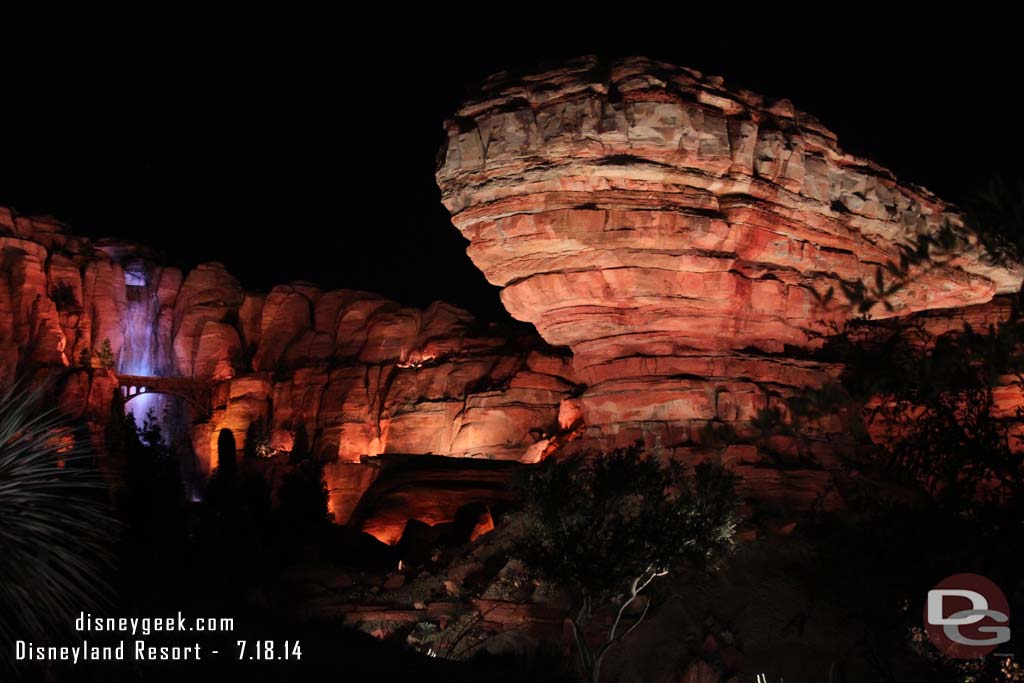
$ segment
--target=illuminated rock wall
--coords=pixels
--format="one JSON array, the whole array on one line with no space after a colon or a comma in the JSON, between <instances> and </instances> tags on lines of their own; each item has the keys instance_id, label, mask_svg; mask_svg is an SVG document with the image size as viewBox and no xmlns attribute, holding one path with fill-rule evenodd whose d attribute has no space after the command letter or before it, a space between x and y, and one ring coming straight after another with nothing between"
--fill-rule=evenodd
<instances>
[{"instance_id":1,"label":"illuminated rock wall","mask_svg":"<svg viewBox=\"0 0 1024 683\"><path fill-rule=\"evenodd\" d=\"M1022 268L995 264L955 211L924 189L899 182L887 169L842 151L833 133L788 102L725 86L720 78L641 58L610 61L582 58L545 73L492 75L449 121L437 179L454 224L469 241L468 254L492 284L502 287L502 300L513 317L533 323L547 342L571 347L577 376L589 386L577 403L587 430L581 445L623 445L640 437L660 450L693 459L715 453L743 472L751 495L804 504L821 490L849 438L850 416L839 414L807 424L808 444L764 443L752 449L705 449L709 430L725 427L750 441L752 419L765 408L784 410L786 399L805 388L828 384L842 368L807 359L832 328L859 312L843 300L842 289L862 282L870 292L880 272L887 303L870 309L875 318L902 316L918 311L975 305L1020 288ZM924 236L937 240L944 231L953 236L952 256L890 274L885 266L901 264L901 246L913 250ZM782 470L768 466L768 450L776 461L781 456L813 465Z\"/></svg>"},{"instance_id":2,"label":"illuminated rock wall","mask_svg":"<svg viewBox=\"0 0 1024 683\"><path fill-rule=\"evenodd\" d=\"M0 209L0 244L4 266L0 283L0 376L8 378L33 368L69 368L65 406L74 415L87 416L101 434L118 374L193 378L211 387L210 414L175 417L188 432L202 475L217 466L217 442L221 429L231 429L240 453L250 424L259 418L268 421L272 447L288 451L301 424L319 458L347 463L383 453L417 453L493 459L536 460L558 445L575 425L558 420L572 414L570 398L578 389L568 353L551 349L530 331L505 332L479 324L465 311L440 302L420 311L371 293L345 290L325 292L303 282L276 287L266 294L248 293L221 263L202 264L184 276L179 269L163 267L142 245L102 241L96 244L70 234L56 221L21 217ZM353 468L328 469L336 507L345 514L354 503L343 494ZM127 404L139 417L164 403L159 394L143 394ZM107 339L113 354L113 373L101 369L96 354ZM92 368L81 367L84 349L93 349Z\"/></svg>"},{"instance_id":3,"label":"illuminated rock wall","mask_svg":"<svg viewBox=\"0 0 1024 683\"><path fill-rule=\"evenodd\" d=\"M512 316L533 324L540 334L484 327L460 309L441 303L417 310L364 291L323 291L306 283L283 284L266 293L247 292L222 264L208 262L187 273L164 265L142 245L78 238L53 219L22 217L0 207L0 379L40 369L61 374L61 405L102 433L119 373L193 378L209 390L210 404L176 420L187 430L202 475L216 467L219 432L230 428L240 453L252 422L266 420L272 448L291 450L297 432L304 429L325 468L336 520L346 521L378 474L361 456L422 454L535 462L554 452L626 445L639 438L660 453L687 459L713 458L735 468L749 497L783 505L809 505L825 496L858 416L829 412L804 425L802 438L759 435L754 420L767 409L786 415L786 399L835 381L843 366L814 360L812 353L852 312L837 293L826 306L821 299L859 281L871 287L877 271L923 237L951 229L954 256L921 267L872 314L881 319L920 314L940 332L973 317L1001 314L985 302L1020 288L1022 268L993 264L956 212L924 189L901 183L882 167L843 152L832 133L784 100L773 101L690 70L640 59L604 62L586 57L554 71L526 76L496 75L446 123L448 138L436 176L455 225L469 241L469 255L495 286ZM454 503L436 498L402 503L438 522ZM95 353L109 339L114 368L98 369ZM1000 410L1012 411L1021 399L1006 387L998 394ZM389 539L402 520L386 519ZM81 367L86 349L95 352L89 367Z\"/></svg>"}]
</instances>

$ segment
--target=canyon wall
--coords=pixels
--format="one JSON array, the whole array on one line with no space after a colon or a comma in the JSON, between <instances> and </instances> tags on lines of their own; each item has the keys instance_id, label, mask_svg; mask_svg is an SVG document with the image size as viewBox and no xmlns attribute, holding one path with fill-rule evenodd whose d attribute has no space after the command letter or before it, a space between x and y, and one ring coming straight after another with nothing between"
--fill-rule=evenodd
<instances>
[{"instance_id":1,"label":"canyon wall","mask_svg":"<svg viewBox=\"0 0 1024 683\"><path fill-rule=\"evenodd\" d=\"M577 418L569 405L578 388L567 352L549 347L528 330L503 331L477 322L466 311L438 302L423 310L403 306L373 293L345 290L325 292L305 282L279 286L264 294L248 293L221 263L203 263L188 273L162 265L143 246L111 241L93 242L70 234L55 220L22 217L0 208L0 250L4 259L0 286L0 378L58 370L62 406L73 415L87 419L100 444L119 376L191 377L209 398L208 406L176 413L197 456L198 474L204 475L217 465L217 443L222 429L230 429L240 453L250 424L260 418L268 424L271 448L289 451L299 430L304 429L317 457L328 462L327 476L339 522L344 520L377 474L359 458L386 453L429 453L448 456L537 461L574 432ZM126 405L141 417L150 407L161 413L174 398L142 393ZM107 341L111 358L101 358Z\"/></svg>"},{"instance_id":2,"label":"canyon wall","mask_svg":"<svg viewBox=\"0 0 1024 683\"><path fill-rule=\"evenodd\" d=\"M992 259L955 210L922 188L900 182L883 167L842 151L831 131L787 102L724 86L722 79L640 58L611 61L583 58L549 72L492 76L449 122L436 177L453 222L469 241L468 256L501 291L507 311L537 330L482 325L464 311L441 302L418 310L360 290L327 291L299 282L251 293L220 263L202 264L185 274L139 244L79 238L54 219L23 217L0 207L0 380L38 372L57 377L62 408L89 423L98 445L124 377L177 378L188 393L133 393L128 408L170 416L193 452L200 478L216 467L221 430L229 429L241 453L251 423L265 421L271 450L288 452L303 431L324 462L336 521L345 522L384 469L403 483L415 465L383 466L379 454L425 454L534 463L553 453L624 446L639 439L660 454L687 460L713 459L733 468L748 499L777 506L839 505L833 484L860 417L840 409L820 411L796 435L766 435L757 424L767 413L792 422L788 400L834 386L844 366L821 360L817 349L852 316L922 320L939 334L969 320L999 321L1009 310L1004 297L1019 290L1024 269ZM364 521L381 539L396 540L403 517L445 522L465 500L450 490L474 490L469 467L442 499L391 492L385 516ZM1023 401L1009 388L999 394L1001 409L1011 411ZM932 245L931 257L918 260L922 244Z\"/></svg>"},{"instance_id":3,"label":"canyon wall","mask_svg":"<svg viewBox=\"0 0 1024 683\"><path fill-rule=\"evenodd\" d=\"M847 320L864 312L882 320L928 310L975 306L1020 289L1021 265L996 262L954 209L922 188L903 183L877 164L842 151L832 131L788 102L725 86L721 78L642 58L607 61L586 57L549 71L525 74L499 73L485 81L449 121L436 178L455 225L470 242L467 253L491 283L502 288L502 301L515 318L532 323L547 342L572 348L574 369L587 388L576 404L587 430L578 445L622 446L638 438L679 458L707 457L713 436L725 432L748 444L710 451L745 476L752 495L805 504L821 492L849 441L852 415L827 414L806 425L803 444L780 439L758 443L752 424L765 409L785 414L788 397L832 384L842 367L813 360L813 351ZM930 258L918 258L927 244Z\"/></svg>"}]
</instances>

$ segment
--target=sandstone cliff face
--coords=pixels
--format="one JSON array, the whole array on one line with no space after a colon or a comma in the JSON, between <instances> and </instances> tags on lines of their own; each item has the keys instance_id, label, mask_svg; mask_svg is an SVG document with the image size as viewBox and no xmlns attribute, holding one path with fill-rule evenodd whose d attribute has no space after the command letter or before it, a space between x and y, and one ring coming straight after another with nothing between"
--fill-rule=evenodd
<instances>
[{"instance_id":1,"label":"sandstone cliff face","mask_svg":"<svg viewBox=\"0 0 1024 683\"><path fill-rule=\"evenodd\" d=\"M422 310L409 308L368 293L345 291L323 293L311 287L290 285L272 290L262 308L260 338L251 361L254 370L224 382L227 392L208 423L197 428L196 448L202 459L209 459L220 429L230 428L240 443L250 422L261 417L270 421L272 447L289 450L300 424L313 441L318 457L348 462L383 453L431 453L450 456L519 459L532 449L544 446L562 431L557 420L561 406L576 387L568 357L536 349L537 340L511 339L481 330L464 311L439 303Z\"/></svg>"},{"instance_id":2,"label":"sandstone cliff face","mask_svg":"<svg viewBox=\"0 0 1024 683\"><path fill-rule=\"evenodd\" d=\"M805 359L831 328L858 313L835 293L863 284L871 292L880 275L887 302L870 310L875 318L978 304L1020 288L1022 268L995 264L955 211L924 189L900 183L885 168L843 152L831 131L787 102L725 87L721 79L641 58L610 61L584 57L557 70L521 76L493 75L449 122L437 178L454 224L470 242L468 254L492 284L502 287L502 300L514 317L533 323L547 342L571 347L576 371L588 388L577 403L587 430L583 444L623 445L639 437L671 453L701 456L708 425L727 425L742 436L759 410L779 407L798 389L827 385L842 368ZM757 483L758 492L801 497L801 476L821 483L847 438L849 416L837 415L810 425L812 466L781 475L749 452L737 462ZM954 256L899 270L902 251L947 232Z\"/></svg>"},{"instance_id":3,"label":"sandstone cliff face","mask_svg":"<svg viewBox=\"0 0 1024 683\"><path fill-rule=\"evenodd\" d=\"M221 263L202 264L187 274L162 265L140 245L104 241L95 244L72 235L54 221L19 217L4 209L0 214L0 362L0 378L38 369L67 368L60 384L65 410L90 422L99 442L117 383L116 375L193 378L209 389L210 405L191 413L192 423L183 425L195 451L200 475L217 466L217 442L222 429L231 429L240 453L251 422L265 420L275 449L290 450L297 431L304 429L318 457L330 462L327 475L339 521L344 521L373 477L373 468L359 464L361 456L402 453L536 461L568 437L576 426L571 403L578 387L568 354L553 350L529 332L504 333L484 327L463 310L439 302L423 310L406 307L372 293L345 290L325 292L305 283L278 286L265 295L248 293ZM102 369L99 351L108 340L114 367ZM128 408L161 407L150 397Z\"/></svg>"},{"instance_id":4,"label":"sandstone cliff face","mask_svg":"<svg viewBox=\"0 0 1024 683\"><path fill-rule=\"evenodd\" d=\"M802 425L802 438L763 435L755 425L765 410L787 416L787 398L833 383L844 367L813 358L832 328L856 313L836 292L881 277L886 291L900 275L884 269L925 236L952 235L952 256L912 267L906 282L870 311L877 318L915 317L937 335L968 321L1000 320L1006 306L992 297L1020 289L1022 268L994 263L955 211L925 190L900 183L886 169L843 152L832 133L788 103L725 87L720 79L639 58L604 63L586 57L555 71L520 77L497 74L451 119L437 179L456 226L470 240L469 255L495 285L512 315L535 325L541 336L484 328L464 311L443 303L417 310L360 290L323 291L304 282L281 285L264 294L248 292L222 263L203 264L187 273L165 265L141 245L77 238L52 219L22 217L0 207L0 379L39 369L61 372L61 405L101 434L120 375L192 378L202 400L183 424L202 475L217 466L220 431L229 428L241 452L248 427L258 419L268 423L271 447L287 452L303 430L326 467L334 517L345 523L380 472L362 456L421 454L536 462L554 452L627 445L640 438L659 452L691 461L710 457L736 469L748 497L782 505L837 504L829 487L858 415L827 411ZM404 501L400 507L437 522L452 511L452 500ZM362 518L358 524L392 539L402 520ZM999 409L1011 413L1022 400L1009 382L998 391ZM97 357L108 341L112 359Z\"/></svg>"}]
</instances>

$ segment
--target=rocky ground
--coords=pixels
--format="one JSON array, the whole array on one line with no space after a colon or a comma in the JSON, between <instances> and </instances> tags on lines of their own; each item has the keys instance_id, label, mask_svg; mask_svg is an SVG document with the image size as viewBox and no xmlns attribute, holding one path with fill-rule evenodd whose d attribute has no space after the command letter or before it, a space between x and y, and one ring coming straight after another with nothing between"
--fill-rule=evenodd
<instances>
[{"instance_id":1,"label":"rocky ground","mask_svg":"<svg viewBox=\"0 0 1024 683\"><path fill-rule=\"evenodd\" d=\"M649 590L653 608L644 624L609 655L605 669L607 681L688 682L748 681L761 672L774 681L829 681L829 671L842 671L846 681L878 681L885 675L912 675L927 665L908 649L912 631L899 623L877 623L863 600L864 586L851 586L848 595L842 595L841 574L842 554L819 544L815 531L794 523L756 529L748 526L735 556L723 570L710 576L698 571L680 571L660 580ZM314 562L294 567L266 599L271 611L293 622L334 619L385 642L430 656L460 661L503 656L521 662L543 662L547 669L572 666L571 636L566 620L571 611L570 595L542 581L514 555L515 521L470 543L436 550L421 566L370 570L341 569L329 563ZM589 636L598 640L612 619L608 610L593 623Z\"/></svg>"}]
</instances>

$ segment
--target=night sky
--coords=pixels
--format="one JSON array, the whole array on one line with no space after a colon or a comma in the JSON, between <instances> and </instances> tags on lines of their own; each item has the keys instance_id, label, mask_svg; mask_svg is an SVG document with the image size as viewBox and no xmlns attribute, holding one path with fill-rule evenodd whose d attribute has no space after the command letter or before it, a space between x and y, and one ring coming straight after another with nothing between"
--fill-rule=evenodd
<instances>
[{"instance_id":1,"label":"night sky","mask_svg":"<svg viewBox=\"0 0 1024 683\"><path fill-rule=\"evenodd\" d=\"M891 28L880 14L869 26L840 30L832 22L814 29L795 25L736 27L733 22L650 16L642 27L612 16L599 29L546 25L543 18L504 33L491 27L433 27L411 42L371 24L267 25L254 32L241 25L159 35L143 31L112 41L90 37L57 54L57 38L4 60L0 108L0 203L24 213L47 213L69 222L81 234L135 239L160 249L170 261L188 267L205 260L221 260L252 290L300 278L331 287L367 288L417 306L441 298L464 306L489 319L503 316L497 294L465 256L465 244L441 205L432 174L443 122L473 82L495 71L592 53L610 56L643 54L725 76L726 83L789 99L837 132L845 149L870 156L953 201L962 201L993 173L1019 178L1024 141L1016 105L1020 81L1019 37L994 26L950 30ZM370 36L371 50L353 44L354 35Z\"/></svg>"}]
</instances>

